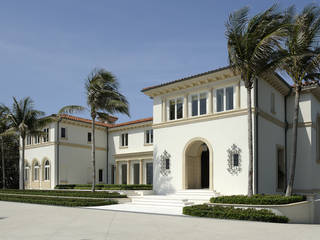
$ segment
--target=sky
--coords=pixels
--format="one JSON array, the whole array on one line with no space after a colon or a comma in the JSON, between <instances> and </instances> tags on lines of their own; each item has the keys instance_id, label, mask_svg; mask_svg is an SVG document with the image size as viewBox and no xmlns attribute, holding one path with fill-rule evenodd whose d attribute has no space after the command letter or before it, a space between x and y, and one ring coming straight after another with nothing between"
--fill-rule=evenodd
<instances>
[{"instance_id":1,"label":"sky","mask_svg":"<svg viewBox=\"0 0 320 240\"><path fill-rule=\"evenodd\" d=\"M266 9L276 2L283 9L295 3L297 10L312 2L303 0L289 1L254 0L250 1L240 0L157 0L119 0L115 1L103 0L88 1L82 0L40 0L18 1L0 1L0 103L12 106L12 95L19 99L29 96L34 100L36 109L43 111L48 115L56 113L65 105L86 105L86 98L84 84L87 77L94 68L104 68L114 74L120 82L120 90L127 98L130 104L130 117L118 115L120 122L138 119L152 116L152 100L141 92L142 88L178 79L228 65L225 31L225 23L230 13L244 6L249 6L251 15ZM89 113L84 113L79 116L88 117Z\"/></svg>"}]
</instances>

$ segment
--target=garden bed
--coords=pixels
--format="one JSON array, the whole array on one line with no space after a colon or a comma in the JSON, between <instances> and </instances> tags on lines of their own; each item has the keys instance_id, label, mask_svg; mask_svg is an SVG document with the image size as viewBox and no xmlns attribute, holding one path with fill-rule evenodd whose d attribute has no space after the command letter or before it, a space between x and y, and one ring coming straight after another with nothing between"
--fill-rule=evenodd
<instances>
[{"instance_id":1,"label":"garden bed","mask_svg":"<svg viewBox=\"0 0 320 240\"><path fill-rule=\"evenodd\" d=\"M60 206L77 207L98 206L115 204L119 203L115 200L111 199L88 199L70 198L66 198L38 196L26 196L20 195L22 196L14 195L8 195L0 194L0 201L20 202L23 203L43 204L48 205L56 205Z\"/></svg>"},{"instance_id":2,"label":"garden bed","mask_svg":"<svg viewBox=\"0 0 320 240\"><path fill-rule=\"evenodd\" d=\"M117 192L101 192L81 191L77 191L47 190L25 190L11 189L7 189L5 190L0 190L0 194L11 194L28 195L32 195L53 196L57 196L72 197L93 198L105 198L103 199L110 198L125 198L128 196L119 193Z\"/></svg>"},{"instance_id":3,"label":"garden bed","mask_svg":"<svg viewBox=\"0 0 320 240\"><path fill-rule=\"evenodd\" d=\"M279 223L286 223L290 220L284 216L279 216L275 214L271 211L266 209L261 209L259 210L251 208L241 209L243 208L235 208L231 206L226 207L222 206L209 206L208 204L199 205L189 206L183 208L183 214L193 216L213 218L226 219L244 220L253 221L272 222Z\"/></svg>"},{"instance_id":4,"label":"garden bed","mask_svg":"<svg viewBox=\"0 0 320 240\"><path fill-rule=\"evenodd\" d=\"M96 186L95 186L97 190L152 190L153 186L152 185L144 184L128 184L130 185L124 184L96 184ZM82 189L87 190L91 189L92 185L90 184L65 184L63 185L58 185L54 188L57 189Z\"/></svg>"},{"instance_id":5,"label":"garden bed","mask_svg":"<svg viewBox=\"0 0 320 240\"><path fill-rule=\"evenodd\" d=\"M295 203L305 201L307 197L300 195L295 195L287 197L286 196L278 195L267 195L257 194L250 197L243 195L223 196L210 198L210 202L213 203L236 204L241 204L260 205L278 205Z\"/></svg>"}]
</instances>

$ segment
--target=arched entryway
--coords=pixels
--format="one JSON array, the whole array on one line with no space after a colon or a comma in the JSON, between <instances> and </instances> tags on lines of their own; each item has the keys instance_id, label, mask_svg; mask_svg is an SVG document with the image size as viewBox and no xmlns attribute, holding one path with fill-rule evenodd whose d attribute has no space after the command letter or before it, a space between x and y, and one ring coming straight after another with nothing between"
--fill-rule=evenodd
<instances>
[{"instance_id":1,"label":"arched entryway","mask_svg":"<svg viewBox=\"0 0 320 240\"><path fill-rule=\"evenodd\" d=\"M183 154L183 184L182 189L209 189L213 190L213 168L212 157L213 155L211 146L207 140L200 138L196 138L189 141L186 145Z\"/></svg>"}]
</instances>

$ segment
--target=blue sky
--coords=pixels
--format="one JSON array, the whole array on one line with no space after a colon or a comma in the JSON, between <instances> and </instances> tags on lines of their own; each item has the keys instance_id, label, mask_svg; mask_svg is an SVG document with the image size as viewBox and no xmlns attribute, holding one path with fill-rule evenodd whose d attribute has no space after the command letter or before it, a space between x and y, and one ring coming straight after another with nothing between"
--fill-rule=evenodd
<instances>
[{"instance_id":1,"label":"blue sky","mask_svg":"<svg viewBox=\"0 0 320 240\"><path fill-rule=\"evenodd\" d=\"M80 1L65 0L45 1L41 0L19 1L1 1L0 10L0 68L1 84L0 103L11 105L13 95L19 98L30 96L35 102L36 108L49 114L56 113L62 106L71 104L86 105L86 98L84 88L85 79L93 68L102 67L114 73L119 80L122 93L127 97L130 104L131 119L135 119L152 116L152 100L140 92L142 88L214 69L228 64L224 25L229 13L244 6L250 6L252 14L269 7L274 1L258 1L226 0L222 1L208 0L156 0ZM294 3L298 9L312 1L297 1L277 1L283 9ZM128 117L119 115L119 122L128 121Z\"/></svg>"}]
</instances>

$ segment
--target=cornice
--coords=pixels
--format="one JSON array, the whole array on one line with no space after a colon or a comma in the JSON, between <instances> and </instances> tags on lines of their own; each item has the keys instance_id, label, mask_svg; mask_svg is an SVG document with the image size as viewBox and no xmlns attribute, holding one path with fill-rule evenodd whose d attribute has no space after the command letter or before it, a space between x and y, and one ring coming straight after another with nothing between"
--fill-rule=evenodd
<instances>
[{"instance_id":1,"label":"cornice","mask_svg":"<svg viewBox=\"0 0 320 240\"><path fill-rule=\"evenodd\" d=\"M114 157L116 161L134 160L146 159L144 158L150 159L148 158L153 158L153 151L148 151L144 152L136 152L132 153L114 154L113 157Z\"/></svg>"}]
</instances>

